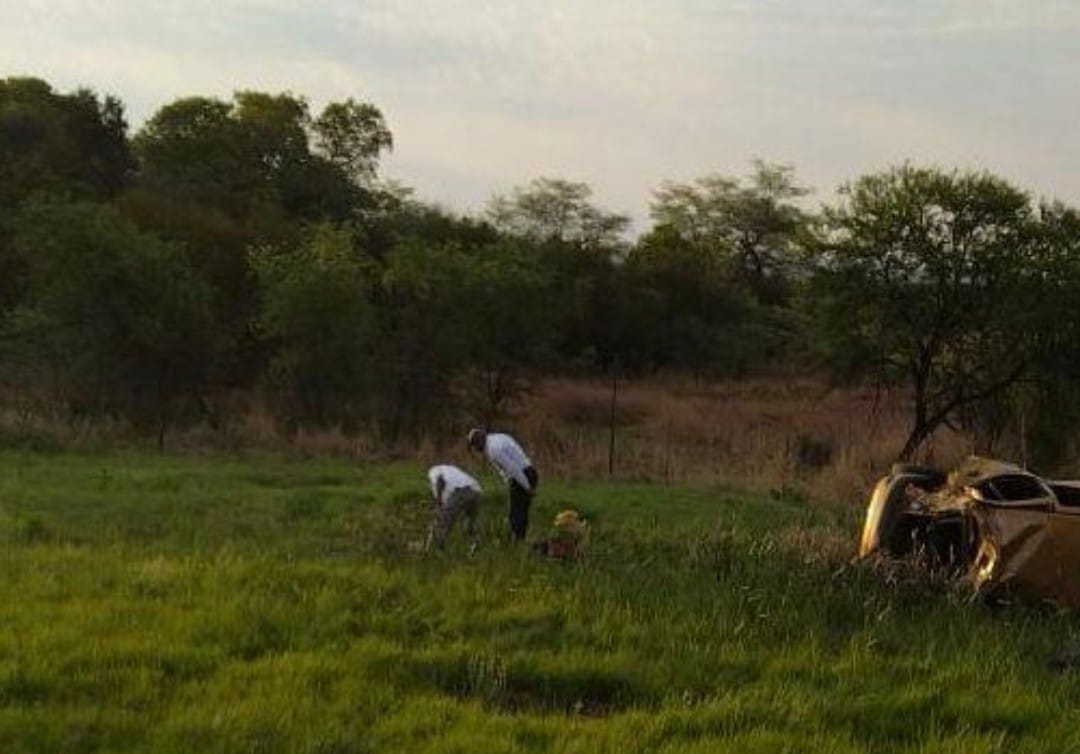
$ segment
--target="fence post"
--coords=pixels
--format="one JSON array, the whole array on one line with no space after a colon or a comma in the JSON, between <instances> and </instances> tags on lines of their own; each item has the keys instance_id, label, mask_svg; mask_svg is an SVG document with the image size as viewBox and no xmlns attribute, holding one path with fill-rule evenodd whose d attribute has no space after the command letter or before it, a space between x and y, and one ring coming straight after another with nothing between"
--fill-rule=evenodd
<instances>
[{"instance_id":1,"label":"fence post","mask_svg":"<svg viewBox=\"0 0 1080 754\"><path fill-rule=\"evenodd\" d=\"M617 362L613 361L611 371L611 391L609 421L609 449L608 467L609 477L614 475L615 451L616 427L617 385Z\"/></svg>"}]
</instances>

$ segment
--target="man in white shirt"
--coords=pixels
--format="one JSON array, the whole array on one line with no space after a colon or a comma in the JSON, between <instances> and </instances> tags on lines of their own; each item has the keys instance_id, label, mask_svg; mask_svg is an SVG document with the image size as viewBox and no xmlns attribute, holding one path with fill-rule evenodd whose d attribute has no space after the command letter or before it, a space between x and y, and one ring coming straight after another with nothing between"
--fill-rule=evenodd
<instances>
[{"instance_id":1,"label":"man in white shirt","mask_svg":"<svg viewBox=\"0 0 1080 754\"><path fill-rule=\"evenodd\" d=\"M469 447L476 452L484 454L496 471L509 486L509 525L514 538L519 541L525 538L528 522L529 507L535 494L538 483L538 475L531 461L519 445L510 435L501 433L487 433L479 428L469 431L468 440Z\"/></svg>"},{"instance_id":2,"label":"man in white shirt","mask_svg":"<svg viewBox=\"0 0 1080 754\"><path fill-rule=\"evenodd\" d=\"M427 548L434 546L441 549L457 518L464 514L466 519L465 525L471 548L475 549L477 544L476 529L476 520L482 493L482 488L476 480L458 467L447 464L432 466L428 472L435 509L434 518L428 537Z\"/></svg>"}]
</instances>

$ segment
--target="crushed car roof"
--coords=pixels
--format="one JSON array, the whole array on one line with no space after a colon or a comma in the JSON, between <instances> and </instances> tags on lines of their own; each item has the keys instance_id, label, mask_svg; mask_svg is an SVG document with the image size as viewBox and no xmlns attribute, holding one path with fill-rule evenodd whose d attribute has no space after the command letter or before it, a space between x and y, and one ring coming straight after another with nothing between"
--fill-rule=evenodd
<instances>
[{"instance_id":1,"label":"crushed car roof","mask_svg":"<svg viewBox=\"0 0 1080 754\"><path fill-rule=\"evenodd\" d=\"M947 487L951 490L958 490L969 486L973 486L992 478L1008 474L1031 474L1018 465L1002 461L974 456L967 459L947 476Z\"/></svg>"}]
</instances>

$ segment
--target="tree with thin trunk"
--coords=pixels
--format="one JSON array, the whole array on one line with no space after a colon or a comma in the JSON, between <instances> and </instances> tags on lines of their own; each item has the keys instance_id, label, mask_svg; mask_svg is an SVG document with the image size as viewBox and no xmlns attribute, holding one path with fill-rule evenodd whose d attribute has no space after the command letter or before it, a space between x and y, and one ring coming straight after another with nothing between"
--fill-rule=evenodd
<instances>
[{"instance_id":1,"label":"tree with thin trunk","mask_svg":"<svg viewBox=\"0 0 1080 754\"><path fill-rule=\"evenodd\" d=\"M691 183L666 182L654 194L650 210L656 229L663 229L703 255L707 255L722 263L733 279L744 285L763 303L777 304L786 301L789 277L813 218L798 205L810 191L796 183L793 166L767 162L757 159L752 162L753 172L745 180L712 173Z\"/></svg>"},{"instance_id":2,"label":"tree with thin trunk","mask_svg":"<svg viewBox=\"0 0 1080 754\"><path fill-rule=\"evenodd\" d=\"M806 293L820 342L836 367L849 376L872 374L880 383L906 386L911 400L910 432L898 454L908 461L940 426L957 426L962 419L1024 378L1030 366L1032 337L1047 320L1042 294L1047 285L1046 244L1037 242L1037 216L1028 195L988 173L949 172L905 166L862 177L842 189L840 205L826 211L827 236L814 254L814 275Z\"/></svg>"}]
</instances>

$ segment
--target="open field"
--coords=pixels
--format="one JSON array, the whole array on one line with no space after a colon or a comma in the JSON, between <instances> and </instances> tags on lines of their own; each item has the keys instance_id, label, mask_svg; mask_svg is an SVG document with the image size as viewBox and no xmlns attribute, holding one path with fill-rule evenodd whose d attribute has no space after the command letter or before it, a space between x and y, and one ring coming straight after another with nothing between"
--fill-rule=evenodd
<instances>
[{"instance_id":1,"label":"open field","mask_svg":"<svg viewBox=\"0 0 1080 754\"><path fill-rule=\"evenodd\" d=\"M485 545L470 559L458 535L443 555L411 552L427 524L422 477L416 465L103 454L32 454L0 453L0 626L0 751L13 752L685 752L1036 752L1080 750L1080 678L1048 668L1048 659L1080 644L1077 619L1035 607L1014 606L993 612L943 585L902 578L890 586L870 570L848 566L859 511L795 498L752 496L727 488L544 479L532 529L539 536L559 507L578 506L593 522L590 557L575 566L542 561L500 540L505 502L489 496L484 513Z\"/></svg>"}]
</instances>

